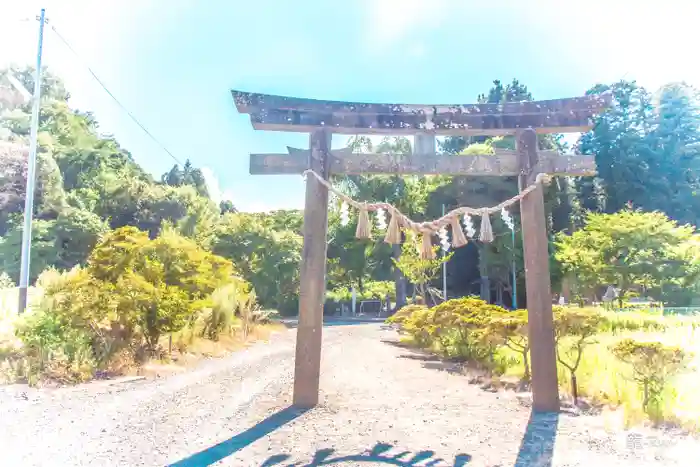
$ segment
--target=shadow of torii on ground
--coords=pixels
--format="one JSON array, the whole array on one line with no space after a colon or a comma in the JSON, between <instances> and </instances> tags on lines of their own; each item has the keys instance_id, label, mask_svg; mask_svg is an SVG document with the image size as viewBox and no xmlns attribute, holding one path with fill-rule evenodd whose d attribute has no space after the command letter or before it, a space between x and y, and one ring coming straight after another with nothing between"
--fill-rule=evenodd
<instances>
[{"instance_id":1,"label":"shadow of torii on ground","mask_svg":"<svg viewBox=\"0 0 700 467\"><path fill-rule=\"evenodd\" d=\"M370 462L398 466L435 466L439 465L457 467L466 466L472 459L471 455L462 453L455 455L450 464L444 459L436 457L435 452L429 450L414 452L405 450L392 455L388 452L395 447L390 444L379 442L371 448L349 455L338 454L331 448L319 449L307 463L303 460L294 462L290 454L277 454L271 456L260 465L264 467L316 467L355 462ZM231 438L170 465L170 467L202 467L212 465L241 450L301 416L310 410L288 407L270 416L247 430L236 435ZM515 467L526 467L534 465L545 467L551 466L558 421L558 413L532 413L522 440Z\"/></svg>"},{"instance_id":2,"label":"shadow of torii on ground","mask_svg":"<svg viewBox=\"0 0 700 467\"><path fill-rule=\"evenodd\" d=\"M374 447L358 454L342 455L336 454L334 449L321 449L317 451L309 462L304 464L297 462L290 464L281 464L291 458L290 454L282 454L271 456L260 467L312 467L329 466L353 462L368 462L404 467L419 466L426 466L447 465L443 459L435 457L435 452L427 450L413 454L409 451L403 451L396 454L388 454L394 446L387 443L377 443ZM465 465L471 460L471 456L467 454L458 454L451 465L455 467L460 467Z\"/></svg>"}]
</instances>

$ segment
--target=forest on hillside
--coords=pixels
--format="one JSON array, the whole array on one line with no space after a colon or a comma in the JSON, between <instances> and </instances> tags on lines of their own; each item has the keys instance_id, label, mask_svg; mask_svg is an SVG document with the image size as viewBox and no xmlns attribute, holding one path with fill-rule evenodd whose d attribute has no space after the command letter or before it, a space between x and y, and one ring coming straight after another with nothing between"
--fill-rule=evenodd
<instances>
[{"instance_id":1,"label":"forest on hillside","mask_svg":"<svg viewBox=\"0 0 700 467\"><path fill-rule=\"evenodd\" d=\"M70 96L59 77L46 73L43 81L31 267L32 281L50 267L63 272L86 262L101 239L120 228L133 226L154 241L165 231L191 240L202 250L230 260L237 272L254 287L261 306L295 314L298 302L302 212L239 213L230 202L215 203L210 197L195 154L183 167L176 165L158 177L145 172L137 162L149 154L132 154L113 137L102 133L93 113L70 108ZM553 290L557 291L566 272L587 267L593 272L611 264L640 270L634 280L657 298L687 306L696 292L696 282L670 280L663 284L652 276L662 265L668 277L691 277L685 261L680 270L677 253L640 260L639 264L616 264L630 257L635 244L618 245L606 264L570 255L566 248L584 251L588 237L608 235L614 244L620 234L610 230L620 223L603 217L596 232L581 240L574 232L586 232L591 213L633 216L626 226L642 238L657 238L659 223L696 225L700 207L700 100L697 89L682 83L672 83L652 92L630 81L593 85L587 93L612 92L614 104L596 119L595 127L568 149L560 135L541 136L539 146L595 155L599 175L585 178L557 177L546 189L547 224L551 235ZM494 206L518 191L514 177L444 177L338 176L332 182L358 200L388 201L415 220L432 219L457 206ZM17 98L10 84L1 78L10 70L0 70L0 270L16 282L19 274L21 233L27 170L26 158L12 147L28 144L31 106ZM328 290L342 298L353 286L364 296L405 295L407 286L391 260L401 252L383 243L379 235L372 241L354 239L356 219L343 226L338 205L333 203L329 217ZM492 220L496 240L491 244L472 243L455 251L448 264L447 286L451 296L474 294L509 303L511 264L515 259L521 306L525 305L521 239L519 234L513 250L510 231L497 215ZM440 151L457 156L494 147L514 147L512 138L472 138L450 137L440 142ZM494 103L534 99L524 83L495 81L490 89L475 97L478 102ZM410 141L400 137L386 138L374 148L370 139L358 136L349 142L358 151L410 153ZM33 89L33 71L29 68L14 73L27 89ZM660 212L663 218L650 221L643 213ZM519 230L519 212L511 212ZM695 233L691 228L683 242Z\"/></svg>"}]
</instances>

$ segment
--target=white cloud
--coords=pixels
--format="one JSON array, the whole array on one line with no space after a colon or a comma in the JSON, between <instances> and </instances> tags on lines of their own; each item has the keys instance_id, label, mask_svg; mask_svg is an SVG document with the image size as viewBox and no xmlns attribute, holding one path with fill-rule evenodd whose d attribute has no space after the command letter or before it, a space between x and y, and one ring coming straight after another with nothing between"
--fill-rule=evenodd
<instances>
[{"instance_id":1,"label":"white cloud","mask_svg":"<svg viewBox=\"0 0 700 467\"><path fill-rule=\"evenodd\" d=\"M283 209L303 209L303 183L300 178L300 186L296 193L287 193L283 200L277 200L274 202L268 202L257 199L250 199L255 195L251 190L251 193L245 193L245 188L241 188L243 194L237 194L230 188L222 188L213 170L208 167L203 167L201 170L206 183L207 188L210 198L218 204L222 201L231 201L237 210L244 212L264 212ZM245 186L244 182L241 186Z\"/></svg>"},{"instance_id":2,"label":"white cloud","mask_svg":"<svg viewBox=\"0 0 700 467\"><path fill-rule=\"evenodd\" d=\"M421 58L425 56L427 52L427 47L422 43L417 43L410 46L407 50L407 54L412 57L415 58Z\"/></svg>"},{"instance_id":3,"label":"white cloud","mask_svg":"<svg viewBox=\"0 0 700 467\"><path fill-rule=\"evenodd\" d=\"M240 212L267 212L277 210L303 210L303 201L296 203L292 201L282 202L277 201L273 202L267 202L260 200L253 200L249 201L244 201L238 205L234 200L233 204Z\"/></svg>"},{"instance_id":4,"label":"white cloud","mask_svg":"<svg viewBox=\"0 0 700 467\"><path fill-rule=\"evenodd\" d=\"M676 2L641 2L633 0L589 0L585 3L550 0L534 9L526 2L520 3L524 21L546 26L548 36L565 38L558 42L563 52L580 60L580 69L567 71L582 73L595 78L598 82L610 82L621 79L636 80L648 89L653 90L667 82L683 80L696 85L700 84L700 62L694 58L697 24L700 13L700 3L687 0Z\"/></svg>"},{"instance_id":5,"label":"white cloud","mask_svg":"<svg viewBox=\"0 0 700 467\"><path fill-rule=\"evenodd\" d=\"M224 194L221 189L218 180L211 169L207 167L204 167L200 169L203 176L205 180L206 185L210 198L218 204L225 199L230 199L222 197ZM231 195L230 191L225 192L229 195Z\"/></svg>"},{"instance_id":6,"label":"white cloud","mask_svg":"<svg viewBox=\"0 0 700 467\"><path fill-rule=\"evenodd\" d=\"M368 50L380 50L390 48L402 41L409 35L414 36L416 32L423 31L437 27L445 16L448 0L365 0L365 7L367 27L363 30L367 31ZM411 54L418 52L425 54L425 46L420 43L413 43L408 49Z\"/></svg>"},{"instance_id":7,"label":"white cloud","mask_svg":"<svg viewBox=\"0 0 700 467\"><path fill-rule=\"evenodd\" d=\"M281 208L269 205L265 203L257 201L255 201L246 204L244 207L237 207L240 211L247 212L266 212L278 209L282 209Z\"/></svg>"}]
</instances>

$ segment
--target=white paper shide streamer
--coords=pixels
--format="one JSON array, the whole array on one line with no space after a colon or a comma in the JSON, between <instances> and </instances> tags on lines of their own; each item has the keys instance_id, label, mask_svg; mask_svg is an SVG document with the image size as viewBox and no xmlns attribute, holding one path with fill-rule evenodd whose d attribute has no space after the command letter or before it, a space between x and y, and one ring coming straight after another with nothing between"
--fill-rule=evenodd
<instances>
[{"instance_id":1,"label":"white paper shide streamer","mask_svg":"<svg viewBox=\"0 0 700 467\"><path fill-rule=\"evenodd\" d=\"M441 247L443 251L443 252L447 252L450 248L450 242L448 237L448 233L446 227L443 226L439 231L439 235Z\"/></svg>"},{"instance_id":2,"label":"white paper shide streamer","mask_svg":"<svg viewBox=\"0 0 700 467\"><path fill-rule=\"evenodd\" d=\"M384 209L383 208L379 208L376 212L376 223L377 229L383 231L387 229L386 218L386 214Z\"/></svg>"},{"instance_id":3,"label":"white paper shide streamer","mask_svg":"<svg viewBox=\"0 0 700 467\"><path fill-rule=\"evenodd\" d=\"M476 233L471 217L469 214L464 214L463 223L465 228L465 232L467 236L468 237L473 239Z\"/></svg>"},{"instance_id":4,"label":"white paper shide streamer","mask_svg":"<svg viewBox=\"0 0 700 467\"><path fill-rule=\"evenodd\" d=\"M501 216L504 223L505 223L509 230L513 231L514 229L514 223L513 219L510 215L510 213L506 210L505 206L501 211Z\"/></svg>"},{"instance_id":5,"label":"white paper shide streamer","mask_svg":"<svg viewBox=\"0 0 700 467\"><path fill-rule=\"evenodd\" d=\"M348 206L347 202L343 201L341 204L340 211L340 222L342 226L346 226L349 224L350 220Z\"/></svg>"},{"instance_id":6,"label":"white paper shide streamer","mask_svg":"<svg viewBox=\"0 0 700 467\"><path fill-rule=\"evenodd\" d=\"M396 207L384 202L375 203L359 202L354 200L334 187L329 181L312 170L306 170L303 176L313 176L324 186L341 200L340 215L341 225L346 226L350 223L349 206L359 211L355 237L359 239L371 239L373 229L369 213L374 212L376 216L376 226L378 230L385 231L384 242L391 244L401 244L403 232L411 232L421 236L421 258L433 259L432 236L438 234L443 251L463 246L468 243L468 238L474 239L477 233L471 216L480 216L479 240L486 243L494 241L494 236L489 215L500 212L503 220L510 230L514 230L514 221L507 208L520 201L539 186L547 181L546 174L539 174L536 178L535 183L522 190L519 194L492 207L473 208L467 207L457 207L434 221L415 222L399 211ZM452 242L448 234L446 225L449 225L452 231ZM464 216L462 221L464 229L460 226L460 216ZM387 213L391 219L387 226Z\"/></svg>"}]
</instances>

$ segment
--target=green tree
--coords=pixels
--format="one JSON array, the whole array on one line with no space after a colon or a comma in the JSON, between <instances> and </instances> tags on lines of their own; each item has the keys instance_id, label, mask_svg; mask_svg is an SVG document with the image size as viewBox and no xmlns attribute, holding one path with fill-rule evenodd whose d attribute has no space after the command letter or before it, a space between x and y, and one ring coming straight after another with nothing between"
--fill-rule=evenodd
<instances>
[{"instance_id":1,"label":"green tree","mask_svg":"<svg viewBox=\"0 0 700 467\"><path fill-rule=\"evenodd\" d=\"M356 221L343 226L336 216L332 214L329 223L329 237L327 255L329 261L328 270L328 289L340 287L355 287L361 294L364 290L364 284L374 278L385 279L384 275L377 271L386 263L381 260L391 256L391 247L383 242L383 237L376 235L376 228L374 238L370 240L360 240L355 237Z\"/></svg>"},{"instance_id":2,"label":"green tree","mask_svg":"<svg viewBox=\"0 0 700 467\"><path fill-rule=\"evenodd\" d=\"M124 227L107 234L94 250L90 258L87 271L91 277L98 281L111 308L116 309L116 320L127 329L140 328L150 350L155 349L161 334L179 330L196 317L196 313L204 307L205 301L216 289L236 280L233 267L230 261L204 250L193 241L172 231L167 231L151 241L147 234L133 227Z\"/></svg>"},{"instance_id":3,"label":"green tree","mask_svg":"<svg viewBox=\"0 0 700 467\"><path fill-rule=\"evenodd\" d=\"M44 99L57 100L68 100L70 96L66 89L62 80L45 67L43 66L41 80L41 94ZM32 92L34 88L35 67L31 66L27 66L22 68L6 68L0 71L0 76L10 73L21 83L26 90ZM24 104L29 108L31 103Z\"/></svg>"},{"instance_id":4,"label":"green tree","mask_svg":"<svg viewBox=\"0 0 700 467\"><path fill-rule=\"evenodd\" d=\"M222 200L219 205L221 214L232 213L236 213L237 211L232 201L228 200Z\"/></svg>"},{"instance_id":5,"label":"green tree","mask_svg":"<svg viewBox=\"0 0 700 467\"><path fill-rule=\"evenodd\" d=\"M595 155L598 171L597 178L584 178L577 180L576 186L579 223L582 218L581 211L615 212L630 204L645 211L659 210L664 212L671 218L683 223L697 223L700 207L697 195L700 177L700 98L697 90L683 83L672 83L664 86L653 95L633 82L622 81L609 85L596 85L588 93L611 92L613 99L611 107L596 118L592 130L582 136L577 146L579 152Z\"/></svg>"},{"instance_id":6,"label":"green tree","mask_svg":"<svg viewBox=\"0 0 700 467\"><path fill-rule=\"evenodd\" d=\"M107 223L98 216L90 211L72 208L68 208L58 216L53 227L55 238L55 245L58 251L58 260L54 266L59 269L67 270L77 265L84 265L94 247L100 239L109 229Z\"/></svg>"},{"instance_id":7,"label":"green tree","mask_svg":"<svg viewBox=\"0 0 700 467\"><path fill-rule=\"evenodd\" d=\"M32 233L32 247L30 251L30 280L34 281L42 271L50 267L67 270L75 266L84 264L101 235L108 230L107 224L92 212L69 208L53 220L38 219L33 222ZM18 226L11 229L4 238L0 239L0 270L6 271L15 280L19 280L21 252L22 227Z\"/></svg>"},{"instance_id":8,"label":"green tree","mask_svg":"<svg viewBox=\"0 0 700 467\"><path fill-rule=\"evenodd\" d=\"M225 215L216 230L212 248L213 252L234 262L240 271L241 276L252 284L263 307L278 309L285 312L296 311L295 307L299 291L299 267L301 259L302 237L291 230L275 230L269 227L255 215L237 213Z\"/></svg>"},{"instance_id":9,"label":"green tree","mask_svg":"<svg viewBox=\"0 0 700 467\"><path fill-rule=\"evenodd\" d=\"M412 176L408 177L374 175L370 176L350 176L336 177L334 182L337 187L356 199L369 202L384 201L398 208L401 212L414 219L419 219L425 216L429 194L446 181L443 177L428 176L422 177ZM351 249L355 253L346 252L347 260L340 263L366 265L365 259L374 258L375 269L379 274L371 277L376 280L384 280L383 272L392 267L393 261L399 259L402 250L400 245L394 245L391 250L385 249L380 242L373 245L356 246ZM370 139L366 137L357 137L349 139L349 145L354 151L399 154L408 154L412 152L410 141L404 137L386 137L374 148ZM394 279L396 286L397 308L406 304L406 280L399 268L394 268ZM346 235L334 235L329 250L341 251L348 246ZM345 270L351 274L358 272ZM342 243L333 244L337 241Z\"/></svg>"},{"instance_id":10,"label":"green tree","mask_svg":"<svg viewBox=\"0 0 700 467\"><path fill-rule=\"evenodd\" d=\"M646 187L650 204L645 209L663 210L669 217L682 223L697 224L700 214L700 94L693 87L680 83L672 83L661 88L657 94L653 124L653 128L648 137L650 150L648 161L651 176Z\"/></svg>"},{"instance_id":11,"label":"green tree","mask_svg":"<svg viewBox=\"0 0 700 467\"><path fill-rule=\"evenodd\" d=\"M32 231L32 246L30 254L30 281L34 281L43 270L58 263L60 257L60 253L56 245L54 233L55 221L37 219L33 222ZM15 227L6 233L5 237L0 238L0 269L8 274L16 283L19 279L20 271L22 232L22 227Z\"/></svg>"},{"instance_id":12,"label":"green tree","mask_svg":"<svg viewBox=\"0 0 700 467\"><path fill-rule=\"evenodd\" d=\"M24 210L27 181L27 158L21 144L8 144L0 141L0 235L4 235L12 226L18 224ZM65 193L62 184L61 174L52 156L45 153L38 153L37 158L37 172L35 188L35 197L34 212L35 216L45 219L55 218L66 206ZM24 145L24 149L28 152L28 148Z\"/></svg>"},{"instance_id":13,"label":"green tree","mask_svg":"<svg viewBox=\"0 0 700 467\"><path fill-rule=\"evenodd\" d=\"M599 285L613 284L620 289L620 304L633 293L648 292L665 284L683 284L692 285L697 279L694 252L696 243L692 227L679 225L660 212L647 213L639 211L624 210L614 214L589 214L586 218L586 226L569 236L561 234L557 236L555 257L562 265L564 271L572 274L579 283L590 290Z\"/></svg>"},{"instance_id":14,"label":"green tree","mask_svg":"<svg viewBox=\"0 0 700 467\"><path fill-rule=\"evenodd\" d=\"M209 197L206 181L201 170L192 166L191 161L187 160L181 170L177 163L172 168L161 176L161 181L166 184L172 186L177 186L190 185L194 187L199 195L205 197Z\"/></svg>"},{"instance_id":15,"label":"green tree","mask_svg":"<svg viewBox=\"0 0 700 467\"><path fill-rule=\"evenodd\" d=\"M433 303L437 301L430 289L430 284L440 273L442 264L450 260L452 253L445 255L437 255L438 246L434 247L435 259L422 259L419 252L419 242L415 235L408 231L405 241L402 246L402 253L399 259L394 259L394 262L397 267L415 288L415 292L424 300L424 303L429 303L429 296L431 296Z\"/></svg>"},{"instance_id":16,"label":"green tree","mask_svg":"<svg viewBox=\"0 0 700 467\"><path fill-rule=\"evenodd\" d=\"M652 174L645 157L648 152L646 135L649 131L653 108L650 94L634 82L621 81L612 85L595 85L586 94L612 93L613 105L597 117L592 130L581 137L577 145L577 151L584 154L595 154L598 181L590 178L577 179L577 190L580 194L579 203L582 209L612 213L624 208L631 201L637 206L646 206L649 198L648 185L652 178L662 174Z\"/></svg>"},{"instance_id":17,"label":"green tree","mask_svg":"<svg viewBox=\"0 0 700 467\"><path fill-rule=\"evenodd\" d=\"M448 209L466 205L474 207L495 205L517 194L518 190L516 177L480 176L456 176L430 196L429 211L430 217L440 216L442 204ZM491 283L495 281L498 298L502 298L503 291L512 291L511 276L513 258L515 259L517 271L516 278L523 278L523 267L520 259L522 248L518 247L513 251L510 233L501 222L496 222L493 227L496 239L492 244L476 243L479 255L478 260L482 299L490 301ZM559 178L545 190L545 201L549 229L556 232L566 229L570 226L572 190L568 178ZM441 152L452 155L494 154L494 148L515 149L516 145L515 137L509 136L495 138L484 136L473 137L446 137L440 144ZM533 97L526 85L514 78L509 84L496 79L489 90L477 97L477 102L484 104L502 104L508 102L532 101ZM540 149L567 149L560 135L539 135L538 140ZM455 272L451 274L465 278L478 272L465 271L463 265L452 267ZM511 213L517 225L518 213L515 209Z\"/></svg>"}]
</instances>

